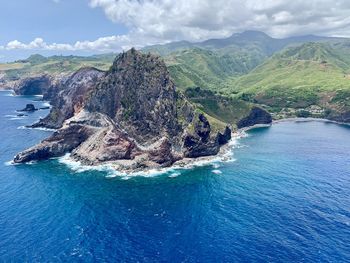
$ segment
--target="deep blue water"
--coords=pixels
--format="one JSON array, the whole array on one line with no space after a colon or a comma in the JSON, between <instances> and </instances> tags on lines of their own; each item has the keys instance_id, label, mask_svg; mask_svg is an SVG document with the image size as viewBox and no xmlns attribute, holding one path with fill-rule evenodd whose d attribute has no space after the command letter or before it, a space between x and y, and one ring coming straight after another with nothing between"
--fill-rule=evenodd
<instances>
[{"instance_id":1,"label":"deep blue water","mask_svg":"<svg viewBox=\"0 0 350 263\"><path fill-rule=\"evenodd\" d=\"M48 111L38 111L23 119L12 119L9 115L15 114L14 110L24 107L34 97L10 97L8 92L0 92L0 135L0 261L31 262L91 261L130 262L308 262L350 262L350 127L320 122L287 122L248 132L249 136L238 141L240 148L234 149L235 162L222 163L219 168L210 165L185 171L175 178L167 174L149 178L135 177L126 180L120 177L108 178L104 172L91 172L75 173L66 166L54 160L30 165L9 166L4 164L18 152L46 137L50 132L17 128L23 125L32 123ZM221 170L221 174L214 173L215 168ZM34 102L38 107L43 103Z\"/></svg>"}]
</instances>

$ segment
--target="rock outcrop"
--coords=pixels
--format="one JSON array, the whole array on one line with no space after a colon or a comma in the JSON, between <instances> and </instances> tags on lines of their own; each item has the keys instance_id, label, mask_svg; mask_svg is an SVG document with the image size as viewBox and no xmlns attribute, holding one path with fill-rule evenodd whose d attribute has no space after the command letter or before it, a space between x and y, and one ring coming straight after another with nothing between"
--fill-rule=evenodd
<instances>
[{"instance_id":1,"label":"rock outcrop","mask_svg":"<svg viewBox=\"0 0 350 263\"><path fill-rule=\"evenodd\" d=\"M248 127L260 124L271 124L272 122L272 116L265 110L259 107L254 106L251 110L248 116L242 119L237 122L237 128L241 128Z\"/></svg>"},{"instance_id":2,"label":"rock outcrop","mask_svg":"<svg viewBox=\"0 0 350 263\"><path fill-rule=\"evenodd\" d=\"M49 115L33 126L42 127L59 128L52 136L39 144L15 156L14 162L19 163L56 157L70 152L72 158L86 165L111 164L117 169L127 171L169 166L178 160L187 157L192 158L202 156L214 155L218 153L221 145L227 143L231 136L231 129L227 126L221 130L213 129L205 115L195 113L195 107L176 91L164 62L157 56L143 54L133 49L118 56L109 71L102 72L92 68L81 69L67 79L52 87L52 90L59 91L51 99L52 108Z\"/></svg>"},{"instance_id":3,"label":"rock outcrop","mask_svg":"<svg viewBox=\"0 0 350 263\"><path fill-rule=\"evenodd\" d=\"M26 107L20 110L17 111L21 112L33 112L39 110L32 104L26 104Z\"/></svg>"},{"instance_id":4,"label":"rock outcrop","mask_svg":"<svg viewBox=\"0 0 350 263\"><path fill-rule=\"evenodd\" d=\"M202 114L199 114L197 120L194 120L193 132L187 132L184 137L184 156L189 158L193 158L212 155L216 155L220 150L220 146L227 143L231 138L231 131L229 127L226 127L222 133L218 132L218 133L213 132L210 124L206 117Z\"/></svg>"},{"instance_id":5,"label":"rock outcrop","mask_svg":"<svg viewBox=\"0 0 350 263\"><path fill-rule=\"evenodd\" d=\"M99 112L104 113L126 129L127 133L141 143L157 141L164 136L173 136L177 134L180 128L177 121L175 86L171 80L167 69L164 62L157 57L149 54L145 55L132 48L129 52L121 54L116 60L110 70L99 84L91 92L87 98L85 108L92 112Z\"/></svg>"}]
</instances>

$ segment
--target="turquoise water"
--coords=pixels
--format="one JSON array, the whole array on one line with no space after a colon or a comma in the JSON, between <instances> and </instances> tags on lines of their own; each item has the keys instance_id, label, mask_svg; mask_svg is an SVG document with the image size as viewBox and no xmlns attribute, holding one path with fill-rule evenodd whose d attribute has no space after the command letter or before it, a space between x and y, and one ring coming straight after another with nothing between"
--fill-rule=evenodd
<instances>
[{"instance_id":1,"label":"turquoise water","mask_svg":"<svg viewBox=\"0 0 350 263\"><path fill-rule=\"evenodd\" d=\"M23 108L26 103L33 101L34 97L10 97L8 92L0 92L1 115L0 120L1 136L0 150L0 261L57 262L67 261L156 262L350 262L350 127L321 122L287 122L248 132L248 137L240 139L233 153L235 161L200 167L182 172L174 178L174 172L152 177L133 177L126 180L122 177L108 178L105 172L90 171L77 173L55 160L28 165L5 165L18 152L48 136L51 132L17 128L33 122L48 111L38 111L24 118L16 118L14 110ZM39 107L43 102L33 102Z\"/></svg>"}]
</instances>

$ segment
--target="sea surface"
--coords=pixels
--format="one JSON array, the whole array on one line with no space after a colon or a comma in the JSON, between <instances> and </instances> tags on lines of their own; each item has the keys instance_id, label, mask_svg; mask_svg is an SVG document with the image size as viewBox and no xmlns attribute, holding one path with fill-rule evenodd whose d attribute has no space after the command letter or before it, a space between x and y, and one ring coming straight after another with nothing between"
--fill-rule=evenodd
<instances>
[{"instance_id":1,"label":"sea surface","mask_svg":"<svg viewBox=\"0 0 350 263\"><path fill-rule=\"evenodd\" d=\"M232 147L232 161L223 163L217 162L187 170L169 171L164 174L128 177L115 175L102 171L88 171L78 172L58 160L15 166L8 163L16 153L38 142L49 135L52 131L46 131L20 128L45 116L49 111L41 110L22 118L17 118L15 110L23 108L26 103L33 103L38 107L43 105L39 97L13 97L10 92L0 92L0 262L208 262L350 262L350 127L322 122L282 122L271 127L251 130Z\"/></svg>"}]
</instances>

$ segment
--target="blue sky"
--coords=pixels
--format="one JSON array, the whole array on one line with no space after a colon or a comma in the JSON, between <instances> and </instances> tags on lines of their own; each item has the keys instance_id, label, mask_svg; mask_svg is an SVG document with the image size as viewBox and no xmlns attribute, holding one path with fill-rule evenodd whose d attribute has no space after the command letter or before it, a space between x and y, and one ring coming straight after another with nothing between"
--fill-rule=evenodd
<instances>
[{"instance_id":1,"label":"blue sky","mask_svg":"<svg viewBox=\"0 0 350 263\"><path fill-rule=\"evenodd\" d=\"M126 34L129 30L123 24L113 22L107 18L102 9L94 8L90 8L88 0L63 0L59 1L49 0L18 0L10 1L0 0L0 45L6 45L9 41L17 40L27 44L38 37L45 39L47 43L73 43L86 40L93 41L101 37ZM74 51L54 50L50 51L30 49L28 50L15 49L15 50L0 51L0 60L5 61L26 57L33 53L40 53L48 55L55 54L86 54L101 53L97 50L79 51Z\"/></svg>"},{"instance_id":2,"label":"blue sky","mask_svg":"<svg viewBox=\"0 0 350 263\"><path fill-rule=\"evenodd\" d=\"M98 53L119 52L133 46L139 48L148 45L181 40L199 41L211 38L220 38L227 37L234 33L250 30L259 30L276 37L283 37L310 34L329 36L350 36L350 0L344 0L214 0L61 0L0 0L0 61L10 61L15 59L24 58L34 53L39 53L45 55L62 54L66 55L71 54L85 55Z\"/></svg>"},{"instance_id":3,"label":"blue sky","mask_svg":"<svg viewBox=\"0 0 350 263\"><path fill-rule=\"evenodd\" d=\"M108 36L116 34L123 34L127 32L127 28L121 24L113 23L104 15L103 10L90 8L87 0L62 0L58 2L51 0L22 0L6 1L0 0L1 5L0 12L0 43L6 43L15 39L25 42L28 42L40 36L48 42L58 42L62 43L69 42L75 42L79 40L94 40L102 36Z\"/></svg>"}]
</instances>

